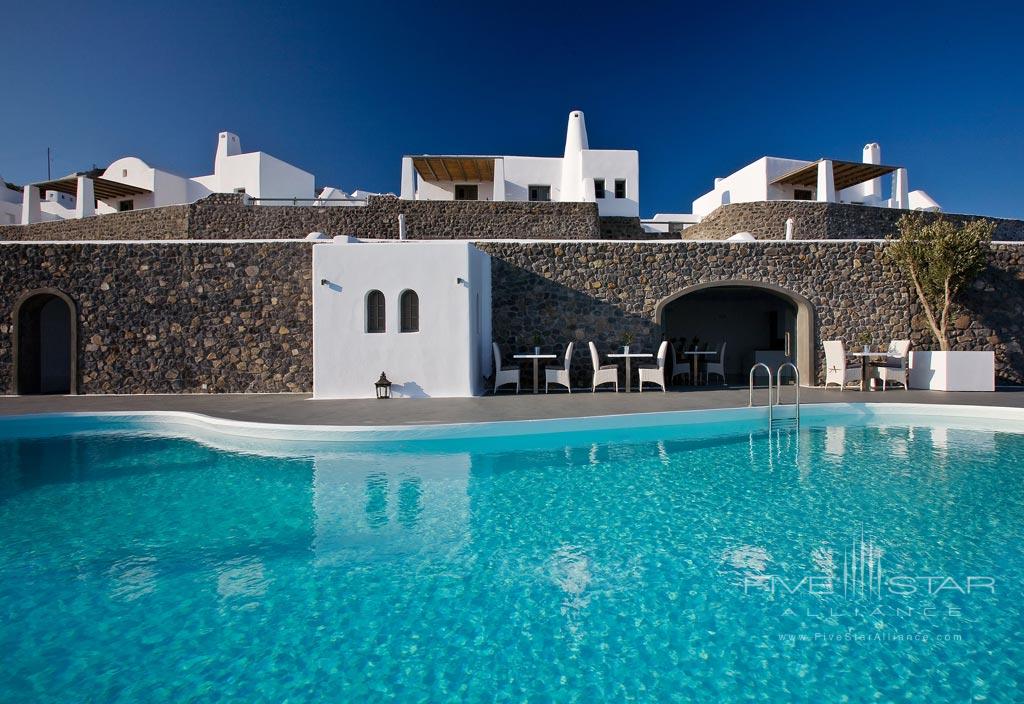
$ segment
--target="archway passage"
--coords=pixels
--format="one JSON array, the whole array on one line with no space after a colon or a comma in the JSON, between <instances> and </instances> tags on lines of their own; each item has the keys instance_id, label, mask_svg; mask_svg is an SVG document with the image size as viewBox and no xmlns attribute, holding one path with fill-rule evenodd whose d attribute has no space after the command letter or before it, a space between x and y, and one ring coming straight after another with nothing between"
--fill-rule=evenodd
<instances>
[{"instance_id":1,"label":"archway passage","mask_svg":"<svg viewBox=\"0 0 1024 704\"><path fill-rule=\"evenodd\" d=\"M76 360L76 335L74 305L67 296L57 291L41 291L25 295L15 309L16 323L15 368L17 394L70 394L76 392L75 374Z\"/></svg>"},{"instance_id":2,"label":"archway passage","mask_svg":"<svg viewBox=\"0 0 1024 704\"><path fill-rule=\"evenodd\" d=\"M777 287L752 282L738 281L725 281L693 286L665 300L658 306L657 317L666 338L673 342L677 349L691 349L696 341L697 347L715 351L727 342L724 362L728 384L746 384L751 367L758 362L766 363L774 373L784 362L794 362L800 371L802 385L814 384L812 346L813 310L807 300ZM792 380L792 372L783 373L783 380Z\"/></svg>"}]
</instances>

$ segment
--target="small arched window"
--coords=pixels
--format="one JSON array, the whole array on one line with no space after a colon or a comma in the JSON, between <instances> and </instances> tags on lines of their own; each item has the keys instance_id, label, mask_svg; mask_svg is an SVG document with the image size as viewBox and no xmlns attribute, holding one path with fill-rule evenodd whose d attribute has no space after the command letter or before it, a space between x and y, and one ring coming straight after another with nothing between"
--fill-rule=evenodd
<instances>
[{"instance_id":1,"label":"small arched window","mask_svg":"<svg viewBox=\"0 0 1024 704\"><path fill-rule=\"evenodd\" d=\"M385 296L380 290L374 290L369 292L366 299L366 332L371 333L384 333L386 328L385 305Z\"/></svg>"},{"instance_id":2,"label":"small arched window","mask_svg":"<svg viewBox=\"0 0 1024 704\"><path fill-rule=\"evenodd\" d=\"M418 296L416 292L412 290L407 290L402 293L400 300L400 331L404 333L419 332L419 305Z\"/></svg>"}]
</instances>

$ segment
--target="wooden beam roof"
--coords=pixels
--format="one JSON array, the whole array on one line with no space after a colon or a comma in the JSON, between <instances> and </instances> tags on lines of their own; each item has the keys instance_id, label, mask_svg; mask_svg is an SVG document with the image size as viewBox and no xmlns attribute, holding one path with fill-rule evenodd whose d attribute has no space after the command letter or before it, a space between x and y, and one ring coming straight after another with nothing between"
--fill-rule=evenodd
<instances>
[{"instance_id":1,"label":"wooden beam roof","mask_svg":"<svg viewBox=\"0 0 1024 704\"><path fill-rule=\"evenodd\" d=\"M77 180L80 175L88 176L93 182L94 196L98 199L120 198L129 196L152 193L151 190L123 183L102 178L98 176L92 176L88 173L79 174L75 173L61 178L39 183L30 184L34 187L38 188L41 194L47 191L55 191L77 196Z\"/></svg>"},{"instance_id":2,"label":"wooden beam roof","mask_svg":"<svg viewBox=\"0 0 1024 704\"><path fill-rule=\"evenodd\" d=\"M478 182L494 181L494 165L495 157L477 156L443 156L423 155L413 157L413 164L422 179L429 181Z\"/></svg>"},{"instance_id":3,"label":"wooden beam roof","mask_svg":"<svg viewBox=\"0 0 1024 704\"><path fill-rule=\"evenodd\" d=\"M894 171L899 167L892 166L832 160L835 188L837 192L850 187L888 174ZM802 186L816 186L817 180L818 164L824 160L819 160L813 163L789 172L773 180L772 184L786 184Z\"/></svg>"}]
</instances>

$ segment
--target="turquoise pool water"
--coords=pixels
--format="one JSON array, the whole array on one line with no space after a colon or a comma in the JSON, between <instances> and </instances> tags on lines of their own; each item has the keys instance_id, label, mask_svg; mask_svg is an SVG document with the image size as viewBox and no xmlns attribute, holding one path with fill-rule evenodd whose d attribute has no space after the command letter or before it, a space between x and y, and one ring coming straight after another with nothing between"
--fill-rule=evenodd
<instances>
[{"instance_id":1,"label":"turquoise pool water","mask_svg":"<svg viewBox=\"0 0 1024 704\"><path fill-rule=\"evenodd\" d=\"M0 441L0 701L730 701L1020 701L1024 675L1022 580L1024 576L1024 436L993 431L917 426L838 426L772 433L745 430L709 438L668 430L529 440L330 449L276 456L221 451L189 440L127 432Z\"/></svg>"}]
</instances>

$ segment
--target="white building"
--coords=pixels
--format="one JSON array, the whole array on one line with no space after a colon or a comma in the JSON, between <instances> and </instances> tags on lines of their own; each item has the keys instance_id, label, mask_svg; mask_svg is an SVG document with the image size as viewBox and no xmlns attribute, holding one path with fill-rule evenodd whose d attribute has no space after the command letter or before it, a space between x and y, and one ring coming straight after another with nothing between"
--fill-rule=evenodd
<instances>
[{"instance_id":1,"label":"white building","mask_svg":"<svg viewBox=\"0 0 1024 704\"><path fill-rule=\"evenodd\" d=\"M16 224L20 222L22 193L21 188L7 183L0 176L0 225Z\"/></svg>"},{"instance_id":2,"label":"white building","mask_svg":"<svg viewBox=\"0 0 1024 704\"><path fill-rule=\"evenodd\" d=\"M804 200L861 204L869 206L915 210L940 211L939 205L923 190L909 191L907 170L901 167L882 165L879 144L872 143L864 146L862 162L854 162L826 159L807 161L766 156L723 178L715 179L714 188L693 201L692 215L702 219L723 204L779 200ZM883 177L890 182L888 189L883 189ZM662 215L655 218L672 219L672 215ZM688 215L679 215L680 221Z\"/></svg>"},{"instance_id":3,"label":"white building","mask_svg":"<svg viewBox=\"0 0 1024 704\"><path fill-rule=\"evenodd\" d=\"M489 256L466 241L415 241L363 242L346 236L313 247L313 331L314 398L364 398L376 396L374 384L383 371L391 382L394 397L462 397L482 394L484 377L490 373L491 347L491 273Z\"/></svg>"},{"instance_id":4,"label":"white building","mask_svg":"<svg viewBox=\"0 0 1024 704\"><path fill-rule=\"evenodd\" d=\"M589 148L584 116L580 110L569 114L564 154L560 157L415 155L404 156L402 167L401 198L408 200L552 201L561 202L597 202L600 215L637 217L639 213L639 183L638 152L634 150L598 150Z\"/></svg>"},{"instance_id":5,"label":"white building","mask_svg":"<svg viewBox=\"0 0 1024 704\"><path fill-rule=\"evenodd\" d=\"M313 175L263 152L242 153L238 135L223 131L219 136L212 174L188 178L152 167L140 158L126 157L116 160L105 169L71 174L65 177L25 186L22 196L20 222L26 224L45 220L82 217L136 209L190 203L213 193L245 193L265 205L312 202L315 196Z\"/></svg>"}]
</instances>

